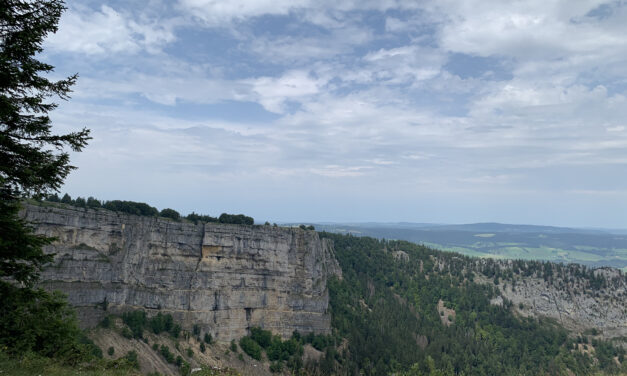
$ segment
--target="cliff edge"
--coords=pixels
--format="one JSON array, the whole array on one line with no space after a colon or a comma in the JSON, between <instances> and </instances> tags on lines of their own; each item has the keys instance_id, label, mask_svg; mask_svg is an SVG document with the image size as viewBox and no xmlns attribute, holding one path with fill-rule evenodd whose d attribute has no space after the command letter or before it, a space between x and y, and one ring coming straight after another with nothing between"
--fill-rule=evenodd
<instances>
[{"instance_id":1,"label":"cliff edge","mask_svg":"<svg viewBox=\"0 0 627 376\"><path fill-rule=\"evenodd\" d=\"M199 325L219 340L228 341L244 336L250 327L260 326L284 337L290 336L295 329L301 332L329 333L331 329L328 308L327 279L333 275L341 277L341 270L335 258L331 240L319 238L316 232L293 228L237 225L213 223L199 224L173 221L165 218L135 216L106 210L24 204L23 217L34 224L36 233L58 238L43 250L55 254L54 262L42 272L42 285L50 289L58 289L67 294L70 304L76 307L83 326L93 326L107 313L138 308L154 313L170 313L185 326Z\"/></svg>"}]
</instances>

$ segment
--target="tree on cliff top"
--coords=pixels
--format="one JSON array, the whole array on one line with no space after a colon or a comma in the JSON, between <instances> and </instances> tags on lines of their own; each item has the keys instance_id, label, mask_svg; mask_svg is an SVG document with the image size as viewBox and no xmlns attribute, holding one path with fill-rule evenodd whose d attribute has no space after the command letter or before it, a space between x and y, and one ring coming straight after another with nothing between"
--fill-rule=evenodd
<instances>
[{"instance_id":1,"label":"tree on cliff top","mask_svg":"<svg viewBox=\"0 0 627 376\"><path fill-rule=\"evenodd\" d=\"M48 34L56 32L61 14L66 8L62 0L3 0L0 4L0 302L0 342L9 352L20 353L35 351L45 355L55 355L59 352L66 353L77 346L76 337L79 333L73 314L62 297L34 287L42 267L53 258L43 253L42 246L49 243L52 239L34 235L31 227L18 214L21 200L26 197L36 197L51 191L57 191L73 167L69 163L68 149L80 151L90 138L88 129L61 135L53 134L48 113L58 106L49 99L55 97L66 100L77 76L73 75L64 80L52 81L45 76L54 70L52 66L36 59L36 55L42 52L42 43Z\"/></svg>"}]
</instances>

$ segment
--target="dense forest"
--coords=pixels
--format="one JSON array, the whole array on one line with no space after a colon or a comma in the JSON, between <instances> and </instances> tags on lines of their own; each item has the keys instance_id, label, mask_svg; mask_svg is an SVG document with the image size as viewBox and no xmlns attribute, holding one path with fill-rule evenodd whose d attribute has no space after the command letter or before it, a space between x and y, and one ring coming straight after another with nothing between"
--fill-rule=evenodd
<instances>
[{"instance_id":1,"label":"dense forest","mask_svg":"<svg viewBox=\"0 0 627 376\"><path fill-rule=\"evenodd\" d=\"M574 337L552 321L520 317L513 313L511 303L505 299L502 305L491 304L490 300L498 295L498 290L491 284L481 284L474 281L478 273L502 282L511 279L514 274L543 276L548 280L556 280L559 275L575 276L573 282L595 289L613 283L598 276L590 269L577 265L563 265L528 261L505 264L490 260L480 260L438 251L408 242L378 240L373 238L321 233L334 241L337 258L343 271L343 280L332 280L329 287L332 322L336 337L335 344L326 349L325 359L317 365L324 374L366 375L387 375L393 373L412 375L524 375L590 374L597 372L616 374L627 371L624 361L625 350L610 343L591 339L590 345L595 347L594 357L584 354L577 345L588 338Z\"/></svg>"}]
</instances>

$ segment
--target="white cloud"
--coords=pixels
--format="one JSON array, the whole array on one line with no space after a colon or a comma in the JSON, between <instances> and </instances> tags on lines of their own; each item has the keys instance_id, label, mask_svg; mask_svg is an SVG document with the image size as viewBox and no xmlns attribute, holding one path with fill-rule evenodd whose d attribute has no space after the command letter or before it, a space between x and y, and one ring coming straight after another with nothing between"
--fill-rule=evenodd
<instances>
[{"instance_id":1,"label":"white cloud","mask_svg":"<svg viewBox=\"0 0 627 376\"><path fill-rule=\"evenodd\" d=\"M59 31L47 40L48 45L54 50L81 53L89 55L118 54L132 54L145 50L152 53L159 51L160 47L175 40L172 26L165 22L144 19L134 20L130 15L121 13L106 5L102 5L100 10L90 10L82 7L72 8L63 15L59 27Z\"/></svg>"},{"instance_id":2,"label":"white cloud","mask_svg":"<svg viewBox=\"0 0 627 376\"><path fill-rule=\"evenodd\" d=\"M311 2L308 0L233 0L229 1L213 0L180 0L179 2L181 7L192 15L201 19L210 24L221 24L228 23L234 20L242 20L253 17L265 15L285 15L294 9L303 8L309 6Z\"/></svg>"},{"instance_id":3,"label":"white cloud","mask_svg":"<svg viewBox=\"0 0 627 376\"><path fill-rule=\"evenodd\" d=\"M312 78L308 71L290 71L277 78L273 77L261 77L247 82L253 86L252 90L256 95L256 100L270 112L283 113L285 109L286 102L291 101L301 101L305 98L319 93L322 87L327 82L323 79Z\"/></svg>"},{"instance_id":4,"label":"white cloud","mask_svg":"<svg viewBox=\"0 0 627 376\"><path fill-rule=\"evenodd\" d=\"M627 42L623 36L627 33L627 24L619 20L624 21L627 11L624 6L616 8L606 19L599 19L588 15L605 1L587 1L575 2L563 0L549 2L537 0L519 2L503 1L471 1L467 2L447 1L438 1L433 3L432 16L443 20L440 39L443 48L451 51L482 56L500 56L513 57L522 61L529 60L573 59L583 56L593 56L600 58L610 55L624 55L627 50Z\"/></svg>"},{"instance_id":5,"label":"white cloud","mask_svg":"<svg viewBox=\"0 0 627 376\"><path fill-rule=\"evenodd\" d=\"M103 64L94 65L90 59L77 70L82 74L70 105L83 110L61 116L62 124L88 125L97 137L85 152L80 171L114 174L117 186L123 186L123 172L133 171L132 178L179 192L171 181L220 182L205 185L227 196L239 188L254 186L261 196L264 187L275 187L274 192L299 192L296 181L312 191L328 184L328 196L348 187L373 200L376 186L389 197L411 198L422 192L455 192L462 201L466 193L489 195L495 192L533 192L598 189L587 181L555 179L561 172L572 177L605 170L609 176L621 170L626 162L627 78L625 8L616 7L602 17L590 13L600 2L538 1L515 2L438 0L430 2L365 1L237 1L180 0L171 13L151 17L123 7L104 5L92 11L79 5L66 14L59 33L49 44L66 58L84 54L101 59ZM253 122L221 120L241 108L259 108L249 102L259 103L268 113ZM627 182L610 179L618 193ZM425 8L416 12L405 9L411 6Z\"/></svg>"}]
</instances>

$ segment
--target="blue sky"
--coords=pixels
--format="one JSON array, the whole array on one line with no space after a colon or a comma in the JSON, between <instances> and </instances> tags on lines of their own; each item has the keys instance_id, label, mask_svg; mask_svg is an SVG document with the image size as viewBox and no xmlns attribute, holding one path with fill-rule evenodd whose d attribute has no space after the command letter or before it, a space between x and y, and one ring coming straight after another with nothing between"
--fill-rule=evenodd
<instances>
[{"instance_id":1,"label":"blue sky","mask_svg":"<svg viewBox=\"0 0 627 376\"><path fill-rule=\"evenodd\" d=\"M58 32L47 39L42 58L56 66L55 77L78 72L80 77L70 101L64 103L51 115L59 132L86 126L95 137L83 152L72 156L76 167L63 189L73 195L144 201L161 208L171 207L185 213L246 213L261 221L398 221L460 223L488 221L576 226L627 227L627 4L621 1L504 1L500 0L374 1L277 0L69 1Z\"/></svg>"}]
</instances>

